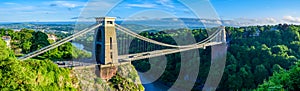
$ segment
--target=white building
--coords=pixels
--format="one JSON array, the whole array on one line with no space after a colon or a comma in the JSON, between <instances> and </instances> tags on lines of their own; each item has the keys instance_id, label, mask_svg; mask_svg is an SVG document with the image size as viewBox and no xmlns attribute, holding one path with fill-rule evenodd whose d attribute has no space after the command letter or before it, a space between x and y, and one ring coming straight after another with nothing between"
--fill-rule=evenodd
<instances>
[{"instance_id":1,"label":"white building","mask_svg":"<svg viewBox=\"0 0 300 91\"><path fill-rule=\"evenodd\" d=\"M53 40L55 43L56 41L58 38L53 34L47 34L48 36L48 40Z\"/></svg>"},{"instance_id":2,"label":"white building","mask_svg":"<svg viewBox=\"0 0 300 91\"><path fill-rule=\"evenodd\" d=\"M10 41L11 41L11 37L9 36L4 36L1 38L5 41L8 48L11 48Z\"/></svg>"}]
</instances>

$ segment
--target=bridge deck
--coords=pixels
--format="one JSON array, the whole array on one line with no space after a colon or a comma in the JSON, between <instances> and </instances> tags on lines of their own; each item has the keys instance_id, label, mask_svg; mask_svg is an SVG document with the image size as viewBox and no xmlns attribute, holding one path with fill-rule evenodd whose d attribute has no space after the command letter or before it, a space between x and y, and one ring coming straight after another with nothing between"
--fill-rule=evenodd
<instances>
[{"instance_id":1,"label":"bridge deck","mask_svg":"<svg viewBox=\"0 0 300 91\"><path fill-rule=\"evenodd\" d=\"M222 44L222 42L212 42L204 44L194 46L194 47L187 48L169 49L159 50L148 52L139 53L126 55L119 55L118 59L121 61L133 61L143 59L154 57L170 54L171 54L179 52L191 50L200 48L204 48L208 46L210 46Z\"/></svg>"},{"instance_id":2,"label":"bridge deck","mask_svg":"<svg viewBox=\"0 0 300 91\"><path fill-rule=\"evenodd\" d=\"M209 42L211 43L207 43L204 45L205 44L195 46L195 47L188 48L174 49L169 49L159 50L148 52L139 53L126 55L119 55L118 59L119 61L119 63L117 64L113 64L101 65L101 67L108 67L121 65L130 64L131 61L134 61L142 59L150 58L164 55L176 53L190 50L202 48L209 46L218 45L224 43L222 42ZM93 59L89 59L90 61L86 63L81 61L76 62L76 61L73 63L72 61L72 65L61 65L58 67L73 67L75 69L80 69L93 68L100 64L95 63L97 62L91 61ZM82 65L75 65L73 64L80 64Z\"/></svg>"}]
</instances>

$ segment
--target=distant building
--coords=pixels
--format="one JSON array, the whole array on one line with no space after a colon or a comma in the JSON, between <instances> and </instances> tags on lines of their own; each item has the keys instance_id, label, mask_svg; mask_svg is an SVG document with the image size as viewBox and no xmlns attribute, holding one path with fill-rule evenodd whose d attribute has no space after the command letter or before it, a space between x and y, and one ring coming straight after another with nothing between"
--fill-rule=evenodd
<instances>
[{"instance_id":1,"label":"distant building","mask_svg":"<svg viewBox=\"0 0 300 91\"><path fill-rule=\"evenodd\" d=\"M47 34L48 36L48 40L54 40L52 41L56 42L58 38L53 34Z\"/></svg>"},{"instance_id":2,"label":"distant building","mask_svg":"<svg viewBox=\"0 0 300 91\"><path fill-rule=\"evenodd\" d=\"M20 32L22 30L20 29L12 29L16 32Z\"/></svg>"},{"instance_id":3,"label":"distant building","mask_svg":"<svg viewBox=\"0 0 300 91\"><path fill-rule=\"evenodd\" d=\"M9 36L4 36L1 38L5 41L8 48L11 48L10 41L11 41L11 37Z\"/></svg>"},{"instance_id":4,"label":"distant building","mask_svg":"<svg viewBox=\"0 0 300 91\"><path fill-rule=\"evenodd\" d=\"M70 32L61 31L60 32L64 34L68 34Z\"/></svg>"},{"instance_id":5,"label":"distant building","mask_svg":"<svg viewBox=\"0 0 300 91\"><path fill-rule=\"evenodd\" d=\"M40 31L44 33L46 31L44 29L40 30Z\"/></svg>"}]
</instances>

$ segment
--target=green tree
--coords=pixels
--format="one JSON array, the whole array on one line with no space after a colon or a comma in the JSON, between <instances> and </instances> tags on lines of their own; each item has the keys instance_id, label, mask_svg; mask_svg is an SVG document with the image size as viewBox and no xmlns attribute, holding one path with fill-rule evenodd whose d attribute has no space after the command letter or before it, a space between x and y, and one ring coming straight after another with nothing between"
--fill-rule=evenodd
<instances>
[{"instance_id":1,"label":"green tree","mask_svg":"<svg viewBox=\"0 0 300 91\"><path fill-rule=\"evenodd\" d=\"M38 32L33 33L32 44L31 49L30 47L31 51L34 51L42 48L48 45L50 45L50 43L49 43L47 34L46 34L42 32L38 31Z\"/></svg>"},{"instance_id":2,"label":"green tree","mask_svg":"<svg viewBox=\"0 0 300 91\"><path fill-rule=\"evenodd\" d=\"M274 46L271 48L272 50L271 49L272 53L277 54L283 54L289 51L288 47L284 45L277 45L275 46Z\"/></svg>"},{"instance_id":3,"label":"green tree","mask_svg":"<svg viewBox=\"0 0 300 91\"><path fill-rule=\"evenodd\" d=\"M298 61L296 65L292 67L293 68L287 71L285 70L280 70L280 72L275 72L272 77L269 77L271 78L267 81L264 81L264 83L260 85L259 86L257 89L258 90L264 91L269 90L284 90L299 91L300 89L300 61Z\"/></svg>"},{"instance_id":4,"label":"green tree","mask_svg":"<svg viewBox=\"0 0 300 91\"><path fill-rule=\"evenodd\" d=\"M256 81L255 79L256 84L261 83L262 83L264 79L268 76L268 71L265 67L264 65L259 65L257 66L256 67L254 73L255 76L256 74Z\"/></svg>"},{"instance_id":5,"label":"green tree","mask_svg":"<svg viewBox=\"0 0 300 91\"><path fill-rule=\"evenodd\" d=\"M10 55L10 53L6 45L6 41L5 43L1 38L0 40L0 60L4 60L8 58Z\"/></svg>"},{"instance_id":6,"label":"green tree","mask_svg":"<svg viewBox=\"0 0 300 91\"><path fill-rule=\"evenodd\" d=\"M281 65L276 64L274 65L273 66L272 71L275 72L280 72L282 70L284 69L280 66Z\"/></svg>"}]
</instances>

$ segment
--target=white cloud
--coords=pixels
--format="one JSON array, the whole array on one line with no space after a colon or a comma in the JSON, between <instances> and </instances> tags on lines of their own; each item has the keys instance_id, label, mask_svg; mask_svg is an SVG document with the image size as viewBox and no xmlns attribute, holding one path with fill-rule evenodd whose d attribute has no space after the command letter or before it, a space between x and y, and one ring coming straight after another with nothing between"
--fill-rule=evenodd
<instances>
[{"instance_id":1,"label":"white cloud","mask_svg":"<svg viewBox=\"0 0 300 91\"><path fill-rule=\"evenodd\" d=\"M228 25L237 24L238 26L242 26L257 25L271 25L283 23L292 24L299 24L300 22L300 17L286 16L282 17L284 18L275 18L271 17L263 18L257 18L253 19L249 18L237 18L229 22L225 22L225 24L230 24Z\"/></svg>"},{"instance_id":2,"label":"white cloud","mask_svg":"<svg viewBox=\"0 0 300 91\"><path fill-rule=\"evenodd\" d=\"M82 12L81 10L79 17L81 17L83 18L79 18L77 21L81 22L82 21L87 22L85 21L89 21L93 22L95 21L94 18L95 17L103 16L107 16L107 13L112 12L111 9L115 7L119 2L119 0L89 0L83 8L81 8Z\"/></svg>"},{"instance_id":3,"label":"white cloud","mask_svg":"<svg viewBox=\"0 0 300 91\"><path fill-rule=\"evenodd\" d=\"M61 4L66 7L73 8L77 6L76 4L66 3Z\"/></svg>"},{"instance_id":4,"label":"white cloud","mask_svg":"<svg viewBox=\"0 0 300 91\"><path fill-rule=\"evenodd\" d=\"M19 6L21 7L17 6L19 7L4 8L0 8L0 12L6 12L7 14L7 11L14 11L16 12L12 12L10 13L20 12L25 10L29 11L27 10L34 10L37 8L34 6Z\"/></svg>"},{"instance_id":5,"label":"white cloud","mask_svg":"<svg viewBox=\"0 0 300 91\"><path fill-rule=\"evenodd\" d=\"M265 20L270 23L276 23L278 21L276 19L272 18L266 18Z\"/></svg>"},{"instance_id":6,"label":"white cloud","mask_svg":"<svg viewBox=\"0 0 300 91\"><path fill-rule=\"evenodd\" d=\"M164 6L171 8L175 8L175 6L171 4L173 3L169 0L159 0L156 2Z\"/></svg>"},{"instance_id":7,"label":"white cloud","mask_svg":"<svg viewBox=\"0 0 300 91\"><path fill-rule=\"evenodd\" d=\"M270 17L265 17L267 18L237 18L231 21L229 22L231 23L224 23L227 24L236 24L242 26L257 25L267 25L269 24L274 25L272 24L286 23L281 20L282 19Z\"/></svg>"},{"instance_id":8,"label":"white cloud","mask_svg":"<svg viewBox=\"0 0 300 91\"><path fill-rule=\"evenodd\" d=\"M296 23L300 23L300 17L286 16L284 16L283 19L284 21L289 22Z\"/></svg>"},{"instance_id":9,"label":"white cloud","mask_svg":"<svg viewBox=\"0 0 300 91\"><path fill-rule=\"evenodd\" d=\"M9 5L17 5L17 3L7 2L6 2L2 4Z\"/></svg>"},{"instance_id":10,"label":"white cloud","mask_svg":"<svg viewBox=\"0 0 300 91\"><path fill-rule=\"evenodd\" d=\"M92 6L100 6L104 8L107 7L111 7L113 4L109 2L101 1L93 1L92 3L91 1L89 5Z\"/></svg>"},{"instance_id":11,"label":"white cloud","mask_svg":"<svg viewBox=\"0 0 300 91\"><path fill-rule=\"evenodd\" d=\"M88 11L93 11L94 12L95 11L100 12L101 11L105 11L114 7L114 4L118 2L113 2L117 0L104 1L96 0L90 0L83 9L83 10Z\"/></svg>"},{"instance_id":12,"label":"white cloud","mask_svg":"<svg viewBox=\"0 0 300 91\"><path fill-rule=\"evenodd\" d=\"M146 4L128 4L126 5L130 7L134 7L147 8L153 8L157 6L154 4L148 4L144 3Z\"/></svg>"},{"instance_id":13,"label":"white cloud","mask_svg":"<svg viewBox=\"0 0 300 91\"><path fill-rule=\"evenodd\" d=\"M218 20L213 23L218 24L219 24L219 25L223 23L219 20Z\"/></svg>"},{"instance_id":14,"label":"white cloud","mask_svg":"<svg viewBox=\"0 0 300 91\"><path fill-rule=\"evenodd\" d=\"M204 20L200 20L200 22L205 23L207 23L207 21L203 19Z\"/></svg>"},{"instance_id":15,"label":"white cloud","mask_svg":"<svg viewBox=\"0 0 300 91\"><path fill-rule=\"evenodd\" d=\"M86 3L81 2L77 2L65 1L55 1L49 6L53 5L51 6L57 6L69 8L73 8L81 6L82 6Z\"/></svg>"}]
</instances>

